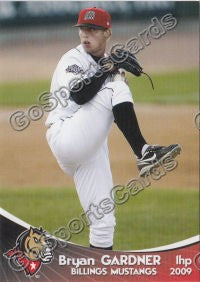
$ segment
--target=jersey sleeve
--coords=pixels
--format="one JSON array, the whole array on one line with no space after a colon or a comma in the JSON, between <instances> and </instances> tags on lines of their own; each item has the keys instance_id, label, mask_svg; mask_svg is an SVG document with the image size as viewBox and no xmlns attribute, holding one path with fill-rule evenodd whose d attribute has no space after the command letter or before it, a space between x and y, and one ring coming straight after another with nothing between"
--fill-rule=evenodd
<instances>
[{"instance_id":1,"label":"jersey sleeve","mask_svg":"<svg viewBox=\"0 0 200 282\"><path fill-rule=\"evenodd\" d=\"M82 65L79 60L75 57L71 57L71 58L62 58L57 67L54 79L54 82L57 88L58 89L54 89L57 90L63 87L67 88L67 89L70 93L71 88L83 77L84 77L84 70Z\"/></svg>"}]
</instances>

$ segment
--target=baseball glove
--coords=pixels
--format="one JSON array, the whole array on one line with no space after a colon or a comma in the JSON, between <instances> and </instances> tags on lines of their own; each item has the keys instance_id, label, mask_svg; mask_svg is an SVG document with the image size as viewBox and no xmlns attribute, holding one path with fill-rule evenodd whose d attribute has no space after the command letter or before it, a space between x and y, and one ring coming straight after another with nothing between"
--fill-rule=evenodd
<instances>
[{"instance_id":1,"label":"baseball glove","mask_svg":"<svg viewBox=\"0 0 200 282\"><path fill-rule=\"evenodd\" d=\"M142 68L138 62L135 56L131 53L130 52L123 49L116 49L115 51L111 53L110 58L113 62L115 67L120 68L122 68L128 72L129 72L135 75L136 76L140 76L142 72Z\"/></svg>"},{"instance_id":2,"label":"baseball glove","mask_svg":"<svg viewBox=\"0 0 200 282\"><path fill-rule=\"evenodd\" d=\"M143 68L142 68L134 55L128 51L124 49L116 49L115 51L110 54L111 55L105 58L105 56L100 62L101 69L105 72L116 73L118 69L122 68L128 72L129 72L138 77L139 76L141 76L141 74L145 74L149 79L151 83L153 90L154 88L154 86L150 76L147 73L143 72Z\"/></svg>"}]
</instances>

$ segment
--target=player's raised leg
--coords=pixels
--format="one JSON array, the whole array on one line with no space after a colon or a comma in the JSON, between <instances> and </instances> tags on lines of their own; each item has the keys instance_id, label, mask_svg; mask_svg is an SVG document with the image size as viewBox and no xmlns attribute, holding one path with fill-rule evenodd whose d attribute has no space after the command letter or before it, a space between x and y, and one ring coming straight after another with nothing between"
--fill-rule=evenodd
<instances>
[{"instance_id":1,"label":"player's raised leg","mask_svg":"<svg viewBox=\"0 0 200 282\"><path fill-rule=\"evenodd\" d=\"M131 147L135 155L137 160L137 164L140 176L144 176L145 174L150 172L152 168L158 166L160 162L167 158L174 158L180 153L181 149L180 144L172 144L168 146L152 145L148 145L140 130L140 129L134 108L133 103L127 99L126 101L119 100L120 92L120 86L116 87L116 83L110 83L115 90L113 94L112 104L113 108L112 109L115 121L117 125L124 135ZM122 75L121 78L118 76L117 80L124 80ZM121 84L122 89L125 89L125 85Z\"/></svg>"}]
</instances>

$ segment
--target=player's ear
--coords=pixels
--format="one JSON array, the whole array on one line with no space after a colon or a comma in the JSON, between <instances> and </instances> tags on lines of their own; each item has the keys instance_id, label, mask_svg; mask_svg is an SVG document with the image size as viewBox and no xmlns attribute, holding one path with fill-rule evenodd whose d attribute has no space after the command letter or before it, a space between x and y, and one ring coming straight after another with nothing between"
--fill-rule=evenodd
<instances>
[{"instance_id":1,"label":"player's ear","mask_svg":"<svg viewBox=\"0 0 200 282\"><path fill-rule=\"evenodd\" d=\"M109 29L104 30L104 35L106 38L107 39L112 36L111 35L112 33L110 27Z\"/></svg>"}]
</instances>

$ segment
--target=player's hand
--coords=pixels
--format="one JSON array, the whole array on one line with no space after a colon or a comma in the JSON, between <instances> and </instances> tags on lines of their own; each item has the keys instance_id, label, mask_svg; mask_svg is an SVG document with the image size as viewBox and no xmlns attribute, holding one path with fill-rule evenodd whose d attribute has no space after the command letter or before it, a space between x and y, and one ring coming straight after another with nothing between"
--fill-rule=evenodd
<instances>
[{"instance_id":1,"label":"player's hand","mask_svg":"<svg viewBox=\"0 0 200 282\"><path fill-rule=\"evenodd\" d=\"M126 50L122 49L117 49L111 53L108 57L103 57L105 58L100 59L99 64L103 72L108 72L112 74L117 72L118 69L121 68L137 76L140 76L142 72L142 68L138 62L136 58L133 54Z\"/></svg>"},{"instance_id":2,"label":"player's hand","mask_svg":"<svg viewBox=\"0 0 200 282\"><path fill-rule=\"evenodd\" d=\"M110 57L114 65L114 67L118 69L121 68L131 73L136 76L140 76L142 74L146 75L148 78L151 84L153 91L154 89L154 87L153 82L151 78L147 73L143 71L143 68L142 68L134 55L128 51L123 49L116 49L115 51L111 53Z\"/></svg>"},{"instance_id":3,"label":"player's hand","mask_svg":"<svg viewBox=\"0 0 200 282\"><path fill-rule=\"evenodd\" d=\"M107 56L109 57L104 57L100 59L98 63L99 63L101 70L105 73L110 72L108 73L113 74L117 72L118 71L118 67L112 59L111 56Z\"/></svg>"},{"instance_id":4,"label":"player's hand","mask_svg":"<svg viewBox=\"0 0 200 282\"><path fill-rule=\"evenodd\" d=\"M130 52L124 49L116 49L107 57L102 58L99 63L100 67L103 72L108 72L111 74L116 74L119 69L123 69L132 74L138 77L142 74L146 75L150 81L152 87L154 90L154 86L151 77L146 73L145 73L134 55Z\"/></svg>"}]
</instances>

